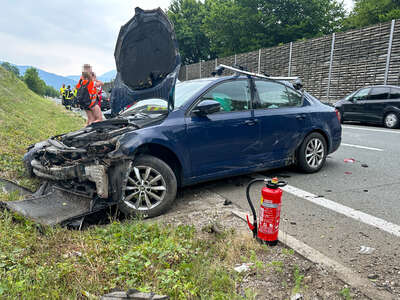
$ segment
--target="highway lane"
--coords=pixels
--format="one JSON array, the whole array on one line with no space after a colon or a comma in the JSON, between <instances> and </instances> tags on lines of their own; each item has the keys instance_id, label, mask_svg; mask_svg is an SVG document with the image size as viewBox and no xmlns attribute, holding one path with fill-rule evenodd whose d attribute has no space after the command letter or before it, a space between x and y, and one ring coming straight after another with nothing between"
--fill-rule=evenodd
<instances>
[{"instance_id":1,"label":"highway lane","mask_svg":"<svg viewBox=\"0 0 400 300\"><path fill-rule=\"evenodd\" d=\"M249 210L245 197L245 186L250 179L256 177L269 177L278 175L297 191L293 193L285 192L283 196L281 229L294 236L303 242L355 270L365 277L371 274L378 274L377 286L391 291L400 298L400 235L391 234L389 229L398 230L400 226L400 157L398 153L400 146L400 130L390 130L378 127L354 125L343 125L343 144L339 150L329 156L325 167L320 172L313 174L301 174L293 168L288 168L216 181L202 185L203 188L213 191L243 208ZM331 209L311 202L295 189L330 200L342 210ZM253 188L251 194L255 206L259 207L261 184ZM362 245L376 249L370 254L358 254ZM353 217L343 214L343 208L347 210L356 210L357 212ZM370 225L370 220L378 220L383 227L379 228ZM344 161L351 158L355 159L354 163ZM367 217L360 220L357 213Z\"/></svg>"}]
</instances>

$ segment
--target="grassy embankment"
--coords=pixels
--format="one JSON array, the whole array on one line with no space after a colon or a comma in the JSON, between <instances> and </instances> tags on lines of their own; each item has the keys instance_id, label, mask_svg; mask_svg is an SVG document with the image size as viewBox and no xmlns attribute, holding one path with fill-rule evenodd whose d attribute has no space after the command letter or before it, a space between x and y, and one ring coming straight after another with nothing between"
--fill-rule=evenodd
<instances>
[{"instance_id":1,"label":"grassy embankment","mask_svg":"<svg viewBox=\"0 0 400 300\"><path fill-rule=\"evenodd\" d=\"M0 211L0 299L59 299L94 298L116 288L122 289L133 288L170 295L172 299L241 299L236 292L236 287L242 277L232 270L233 264L252 260L246 253L262 248L252 241L234 238L231 234L226 234L224 239L213 237L208 239L200 238L193 228L185 226L173 227L145 223L135 220L126 221L122 223L115 221L110 225L94 227L82 232L67 230L63 228L47 228L40 230L31 222L4 211ZM0 176L34 188L38 183L25 177L21 160L27 146L50 136L81 127L84 123L82 119L66 111L61 107L32 93L20 80L0 67ZM17 195L0 194L1 200L15 200Z\"/></svg>"}]
</instances>

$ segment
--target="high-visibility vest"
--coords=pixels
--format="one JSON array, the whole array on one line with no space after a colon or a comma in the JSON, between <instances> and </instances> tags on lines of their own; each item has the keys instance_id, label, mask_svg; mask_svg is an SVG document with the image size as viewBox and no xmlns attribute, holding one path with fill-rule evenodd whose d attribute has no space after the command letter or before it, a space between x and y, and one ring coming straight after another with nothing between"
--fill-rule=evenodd
<instances>
[{"instance_id":1,"label":"high-visibility vest","mask_svg":"<svg viewBox=\"0 0 400 300\"><path fill-rule=\"evenodd\" d=\"M71 90L67 89L65 91L65 97L68 101L69 100L73 98L73 94Z\"/></svg>"},{"instance_id":2,"label":"high-visibility vest","mask_svg":"<svg viewBox=\"0 0 400 300\"><path fill-rule=\"evenodd\" d=\"M66 88L61 87L60 90L60 95L65 96L65 93L64 95Z\"/></svg>"}]
</instances>

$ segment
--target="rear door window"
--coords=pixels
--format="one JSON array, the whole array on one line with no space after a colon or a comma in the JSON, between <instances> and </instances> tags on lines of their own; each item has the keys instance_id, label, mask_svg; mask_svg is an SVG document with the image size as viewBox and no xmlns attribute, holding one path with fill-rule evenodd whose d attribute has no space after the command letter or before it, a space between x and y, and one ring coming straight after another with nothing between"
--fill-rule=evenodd
<instances>
[{"instance_id":1,"label":"rear door window","mask_svg":"<svg viewBox=\"0 0 400 300\"><path fill-rule=\"evenodd\" d=\"M383 100L388 99L390 92L390 88L386 87L373 87L371 91L368 98L370 100Z\"/></svg>"},{"instance_id":2,"label":"rear door window","mask_svg":"<svg viewBox=\"0 0 400 300\"><path fill-rule=\"evenodd\" d=\"M259 108L276 108L287 107L302 106L302 98L301 94L287 87L283 84L278 83L270 81L264 81L258 80L255 82L260 101Z\"/></svg>"},{"instance_id":3,"label":"rear door window","mask_svg":"<svg viewBox=\"0 0 400 300\"><path fill-rule=\"evenodd\" d=\"M400 89L398 88L391 88L390 99L400 99Z\"/></svg>"}]
</instances>

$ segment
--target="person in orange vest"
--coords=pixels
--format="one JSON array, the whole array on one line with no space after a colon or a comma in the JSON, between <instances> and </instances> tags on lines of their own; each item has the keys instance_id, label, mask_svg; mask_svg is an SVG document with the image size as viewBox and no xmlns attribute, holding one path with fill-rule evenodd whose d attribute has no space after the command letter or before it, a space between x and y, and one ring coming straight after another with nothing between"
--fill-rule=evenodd
<instances>
[{"instance_id":1,"label":"person in orange vest","mask_svg":"<svg viewBox=\"0 0 400 300\"><path fill-rule=\"evenodd\" d=\"M87 126L95 122L102 121L102 115L101 110L98 104L97 95L97 90L94 83L92 76L92 70L90 65L86 64L83 67L82 75L77 85L76 84L77 94L76 99L80 106L85 112L87 116L87 120L86 124Z\"/></svg>"}]
</instances>

